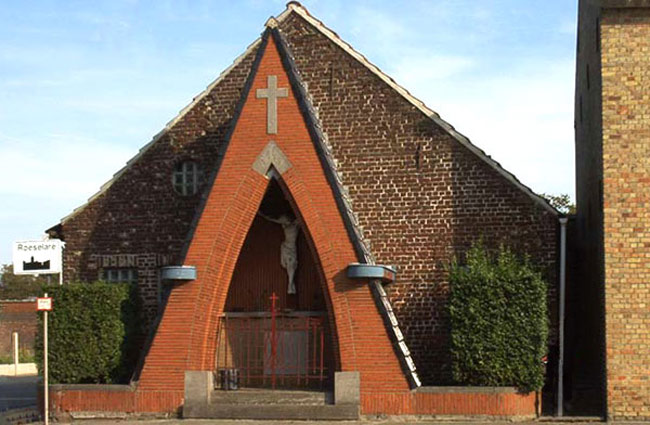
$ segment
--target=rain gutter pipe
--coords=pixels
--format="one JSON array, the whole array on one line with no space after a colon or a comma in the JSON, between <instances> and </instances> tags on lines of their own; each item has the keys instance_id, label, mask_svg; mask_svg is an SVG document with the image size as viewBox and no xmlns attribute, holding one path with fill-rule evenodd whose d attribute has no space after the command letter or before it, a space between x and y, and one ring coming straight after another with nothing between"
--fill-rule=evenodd
<instances>
[{"instance_id":1,"label":"rain gutter pipe","mask_svg":"<svg viewBox=\"0 0 650 425\"><path fill-rule=\"evenodd\" d=\"M563 405L564 397L563 393L564 357L564 340L565 332L564 325L565 321L566 283L566 229L568 220L567 216L559 218L560 228L560 265L559 288L559 342L558 365L557 410L557 417L563 417Z\"/></svg>"}]
</instances>

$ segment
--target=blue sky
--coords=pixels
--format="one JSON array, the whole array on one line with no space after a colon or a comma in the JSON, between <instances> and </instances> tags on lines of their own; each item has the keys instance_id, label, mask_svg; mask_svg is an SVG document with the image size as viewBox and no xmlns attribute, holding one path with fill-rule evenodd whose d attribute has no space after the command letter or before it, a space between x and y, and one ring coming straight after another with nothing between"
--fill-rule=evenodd
<instances>
[{"instance_id":1,"label":"blue sky","mask_svg":"<svg viewBox=\"0 0 650 425\"><path fill-rule=\"evenodd\" d=\"M283 12L285 1L160 1L112 0L108 1L51 1L3 2L0 6L0 179L0 263L10 263L12 241L41 238L41 233L90 197L197 94L219 75L261 32L267 17ZM308 10L504 166L535 191L574 194L573 105L576 13L577 1L475 0L381 1L304 1Z\"/></svg>"}]
</instances>

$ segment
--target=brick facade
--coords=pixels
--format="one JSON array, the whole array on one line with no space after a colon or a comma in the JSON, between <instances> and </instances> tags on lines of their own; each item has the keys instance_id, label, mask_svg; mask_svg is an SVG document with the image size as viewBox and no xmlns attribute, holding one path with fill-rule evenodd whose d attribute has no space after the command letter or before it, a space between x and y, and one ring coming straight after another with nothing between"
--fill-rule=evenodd
<instances>
[{"instance_id":1,"label":"brick facade","mask_svg":"<svg viewBox=\"0 0 650 425\"><path fill-rule=\"evenodd\" d=\"M378 263L397 265L398 281L387 289L424 383L432 385L449 383L451 379L448 358L448 329L445 305L448 293L447 267L453 256L462 254L479 236L492 246L504 243L532 256L550 282L556 282L557 217L546 211L463 146L390 87L299 17L294 15L281 26L294 53L297 65L306 83L330 141L356 212Z\"/></svg>"},{"instance_id":2,"label":"brick facade","mask_svg":"<svg viewBox=\"0 0 650 425\"><path fill-rule=\"evenodd\" d=\"M650 288L650 213L647 208L650 203L650 101L647 96L650 86L650 9L631 10L610 10L603 16L601 24L602 67L603 173L603 209L605 277L608 403L610 416L614 418L637 419L650 419Z\"/></svg>"},{"instance_id":3,"label":"brick facade","mask_svg":"<svg viewBox=\"0 0 650 425\"><path fill-rule=\"evenodd\" d=\"M140 388L149 390L174 389L182 390L184 370L213 370L216 345L216 323L223 310L239 252L270 181L251 166L271 139L286 156L292 166L280 175L286 192L291 198L304 230L309 236L321 268L323 292L327 294L330 326L335 336L332 341L337 371L361 371L362 395L378 392L403 392L409 389L367 285L352 282L340 274L342 269L358 260L305 124L292 90L278 109L279 132L272 136L266 134L266 101L253 98L252 92L267 86L267 75L277 75L278 87L291 87L283 67L275 43L269 38L247 98L230 139L227 151L211 189L192 239L185 262L197 266L198 280L177 287L172 292L140 377ZM188 312L188 304L202 306Z\"/></svg>"},{"instance_id":4,"label":"brick facade","mask_svg":"<svg viewBox=\"0 0 650 425\"><path fill-rule=\"evenodd\" d=\"M601 376L607 418L618 420L650 420L650 382L648 378L650 359L650 273L648 267L650 236L648 232L650 188L650 143L648 129L650 105L647 95L650 85L650 1L580 1L580 17L576 101L576 139L579 230L583 257L591 270L583 271L586 298L602 308L591 316L599 326L604 322L604 330L592 333L601 342L592 344L593 348L600 348Z\"/></svg>"},{"instance_id":5,"label":"brick facade","mask_svg":"<svg viewBox=\"0 0 650 425\"><path fill-rule=\"evenodd\" d=\"M249 72L254 54L254 50L235 66L178 119L171 123L122 170L118 173L110 185L92 199L80 210L52 229L49 233L58 233L65 239L64 274L66 281L94 281L101 277L101 270L106 267L131 268L134 261L138 272L139 287L149 322L153 321L158 311L160 292L158 285L158 272L160 267L169 264L178 264L182 259L184 247L201 198L201 192L193 196L180 196L172 189L172 171L177 163L188 159L197 163L204 173L201 189L205 189L211 171L220 160L224 135L230 123L245 80Z\"/></svg>"},{"instance_id":6,"label":"brick facade","mask_svg":"<svg viewBox=\"0 0 650 425\"><path fill-rule=\"evenodd\" d=\"M16 331L19 335L19 349L34 353L34 346L38 321L35 301L0 301L0 356L12 356L12 333Z\"/></svg>"},{"instance_id":7,"label":"brick facade","mask_svg":"<svg viewBox=\"0 0 650 425\"><path fill-rule=\"evenodd\" d=\"M492 247L504 243L529 254L555 288L558 217L549 207L485 156L459 143L455 131L434 120L303 16L288 12L277 26L286 43L331 147L331 153L366 242L378 263L397 265L399 280L386 289L421 377L426 384L450 383L446 305L448 287L446 267L455 255L460 255L480 236ZM256 42L245 54L86 205L51 230L66 239L65 267L66 279L95 280L107 264L136 262L141 292L151 319L157 314L160 289L157 275L160 265L185 263L197 266L200 278L173 290L139 378L139 391L170 391L173 401L181 389L184 370L211 368L214 358L216 319L222 311L238 253L269 181L250 166L270 139L265 133L265 102L246 102L225 147L225 138L262 42ZM408 396L408 384L367 286L350 283L343 275L346 265L359 260L333 190L312 143L306 123L291 91L278 112L279 134L273 138L292 166L282 174L282 183L300 217L322 271L322 287L327 299L337 370L359 370L362 374L362 396L368 412L416 413ZM217 174L205 180L201 194L183 198L172 191L171 175L174 165L185 158L199 163L207 177L213 169ZM278 75L278 87L291 86L272 42L261 59L251 91L266 86L266 75ZM554 288L548 297L555 300Z\"/></svg>"}]
</instances>

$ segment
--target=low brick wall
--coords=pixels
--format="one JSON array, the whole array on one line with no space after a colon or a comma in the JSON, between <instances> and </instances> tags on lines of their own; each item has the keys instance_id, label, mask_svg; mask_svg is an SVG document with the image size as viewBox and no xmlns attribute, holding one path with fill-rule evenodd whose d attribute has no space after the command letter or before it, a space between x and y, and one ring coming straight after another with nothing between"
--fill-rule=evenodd
<instances>
[{"instance_id":1,"label":"low brick wall","mask_svg":"<svg viewBox=\"0 0 650 425\"><path fill-rule=\"evenodd\" d=\"M19 347L24 350L34 351L34 345L37 329L38 320L36 309L36 301L32 300L18 300L16 301L0 300L0 355L11 355L12 349L12 332L18 332L19 336Z\"/></svg>"},{"instance_id":2,"label":"low brick wall","mask_svg":"<svg viewBox=\"0 0 650 425\"><path fill-rule=\"evenodd\" d=\"M523 394L510 387L501 388L463 387L422 387L415 391L396 393L362 393L361 402L361 414L366 415L405 415L477 417L507 419L530 419L536 417L536 393ZM135 386L121 385L52 385L50 392L51 408L54 415L60 418L65 418L76 412L103 412L124 413L136 416L145 413L156 413L164 415L177 414L182 406L184 397L182 392L174 391L150 391L138 390Z\"/></svg>"},{"instance_id":3,"label":"low brick wall","mask_svg":"<svg viewBox=\"0 0 650 425\"><path fill-rule=\"evenodd\" d=\"M59 418L65 418L76 412L116 412L136 415L144 413L176 414L183 403L183 391L150 391L138 390L136 386L126 385L50 385L50 404L52 413Z\"/></svg>"},{"instance_id":4,"label":"low brick wall","mask_svg":"<svg viewBox=\"0 0 650 425\"><path fill-rule=\"evenodd\" d=\"M414 391L406 393L362 393L361 409L364 415L375 415L379 414L398 415L455 416L472 416L496 418L512 418L527 419L534 418L537 413L537 399L535 393L519 393L514 387L421 387Z\"/></svg>"}]
</instances>

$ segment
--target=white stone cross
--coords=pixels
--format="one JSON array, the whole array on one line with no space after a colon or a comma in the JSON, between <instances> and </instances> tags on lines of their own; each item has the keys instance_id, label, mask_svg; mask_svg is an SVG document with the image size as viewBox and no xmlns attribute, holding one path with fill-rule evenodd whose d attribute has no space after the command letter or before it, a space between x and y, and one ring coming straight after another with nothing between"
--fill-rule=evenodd
<instances>
[{"instance_id":1,"label":"white stone cross","mask_svg":"<svg viewBox=\"0 0 650 425\"><path fill-rule=\"evenodd\" d=\"M267 79L268 88L262 89L257 89L256 94L257 98L267 98L267 134L277 134L277 98L284 98L288 97L288 88L277 88L277 75L269 75Z\"/></svg>"}]
</instances>

